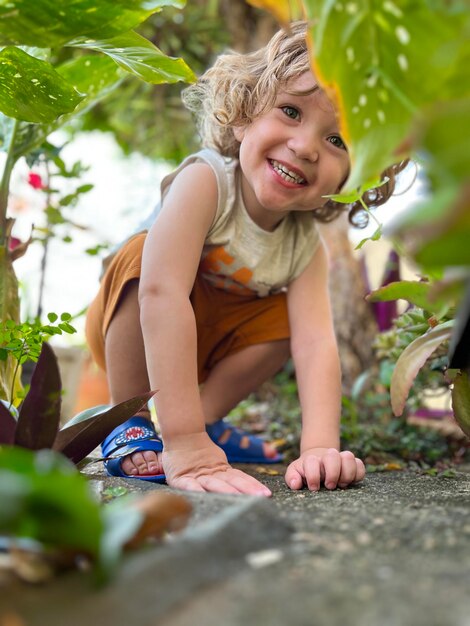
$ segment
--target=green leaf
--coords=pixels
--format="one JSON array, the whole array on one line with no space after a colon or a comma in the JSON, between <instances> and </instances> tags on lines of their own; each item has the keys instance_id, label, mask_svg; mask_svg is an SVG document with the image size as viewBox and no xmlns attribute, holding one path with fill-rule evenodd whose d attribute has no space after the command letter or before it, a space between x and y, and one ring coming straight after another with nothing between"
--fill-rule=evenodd
<instances>
[{"instance_id":1,"label":"green leaf","mask_svg":"<svg viewBox=\"0 0 470 626\"><path fill-rule=\"evenodd\" d=\"M0 4L0 45L14 44L44 47L58 47L79 36L106 38L114 37L135 27L164 6L173 6L181 8L184 4L183 0L58 0L53 1L49 0L9 0Z\"/></svg>"},{"instance_id":2,"label":"green leaf","mask_svg":"<svg viewBox=\"0 0 470 626\"><path fill-rule=\"evenodd\" d=\"M314 70L321 83L336 103L341 119L341 132L351 154L352 170L345 191L355 189L364 181L377 176L388 166L396 161L399 147L410 132L416 113L437 97L445 98L446 85L455 73L455 64L461 55L461 47L465 37L463 16L444 7L429 10L427 0L402 0L398 2L335 2L331 0L304 0L307 17L312 25L310 29ZM428 67L439 68L430 72Z\"/></svg>"},{"instance_id":3,"label":"green leaf","mask_svg":"<svg viewBox=\"0 0 470 626\"><path fill-rule=\"evenodd\" d=\"M429 283L414 281L398 281L389 284L373 291L365 297L368 302L382 302L403 299L420 308L424 309L433 313L440 317L444 311L447 311L450 305L449 300L447 295L442 298L432 296L433 285Z\"/></svg>"},{"instance_id":4,"label":"green leaf","mask_svg":"<svg viewBox=\"0 0 470 626\"><path fill-rule=\"evenodd\" d=\"M68 321L72 319L72 315L70 313L66 312L63 312L60 317L61 321L65 321L64 322Z\"/></svg>"},{"instance_id":5,"label":"green leaf","mask_svg":"<svg viewBox=\"0 0 470 626\"><path fill-rule=\"evenodd\" d=\"M77 332L75 328L71 325L66 322L65 322L58 324L58 327L66 333L69 334L73 334Z\"/></svg>"},{"instance_id":6,"label":"green leaf","mask_svg":"<svg viewBox=\"0 0 470 626\"><path fill-rule=\"evenodd\" d=\"M95 56L83 56L56 68L57 72L80 93L86 94L72 113L66 114L49 124L34 125L21 122L18 134L18 138L15 144L14 154L15 160L28 153L43 143L51 132L65 124L79 113L93 106L100 100L105 97L120 84L124 73L110 58Z\"/></svg>"},{"instance_id":7,"label":"green leaf","mask_svg":"<svg viewBox=\"0 0 470 626\"><path fill-rule=\"evenodd\" d=\"M181 81L191 82L196 79L195 75L183 60L169 57L162 53L154 44L135 32L132 31L109 40L97 40L81 38L73 41L69 45L102 52L110 57L121 67L126 71L135 75L147 82L155 84L170 83Z\"/></svg>"},{"instance_id":8,"label":"green leaf","mask_svg":"<svg viewBox=\"0 0 470 626\"><path fill-rule=\"evenodd\" d=\"M414 257L422 266L430 268L441 268L447 266L470 266L470 188L464 186L455 202L448 204L442 218L430 224L424 229L422 224L420 225L421 237L419 237L419 228L414 231L417 236L412 244ZM413 238L413 231L408 231L407 238Z\"/></svg>"},{"instance_id":9,"label":"green leaf","mask_svg":"<svg viewBox=\"0 0 470 626\"><path fill-rule=\"evenodd\" d=\"M470 169L470 157L468 148L470 121L470 96L450 102L438 102L432 107L426 110L421 122L416 131L418 137L417 144L428 154L429 168L432 175L441 180L448 182L452 180L456 182L462 182L466 180Z\"/></svg>"},{"instance_id":10,"label":"green leaf","mask_svg":"<svg viewBox=\"0 0 470 626\"><path fill-rule=\"evenodd\" d=\"M128 494L129 490L125 487L121 486L117 486L115 487L109 487L103 490L102 495L110 498L114 498L121 497Z\"/></svg>"},{"instance_id":11,"label":"green leaf","mask_svg":"<svg viewBox=\"0 0 470 626\"><path fill-rule=\"evenodd\" d=\"M47 317L50 322L53 323L58 319L58 315L56 313L50 312L52 313L48 313Z\"/></svg>"},{"instance_id":12,"label":"green leaf","mask_svg":"<svg viewBox=\"0 0 470 626\"><path fill-rule=\"evenodd\" d=\"M409 391L416 376L419 371L429 357L442 343L450 338L454 321L450 320L433 328L410 343L401 354L397 361L392 375L390 392L393 412L397 416L401 415L403 411Z\"/></svg>"},{"instance_id":13,"label":"green leaf","mask_svg":"<svg viewBox=\"0 0 470 626\"><path fill-rule=\"evenodd\" d=\"M336 202L344 204L351 204L356 202L360 200L364 193L371 190L379 187L386 183L389 179L380 180L379 178L373 179L375 180L368 181L359 187L356 191L352 191L348 193L343 193L324 196L326 198L332 199Z\"/></svg>"},{"instance_id":14,"label":"green leaf","mask_svg":"<svg viewBox=\"0 0 470 626\"><path fill-rule=\"evenodd\" d=\"M7 47L0 52L0 109L5 115L24 121L35 123L51 123L63 114L72 112L83 98L74 88L55 71L49 63L34 58L18 48L12 47Z\"/></svg>"},{"instance_id":15,"label":"green leaf","mask_svg":"<svg viewBox=\"0 0 470 626\"><path fill-rule=\"evenodd\" d=\"M378 227L370 237L367 237L363 239L355 246L355 250L358 250L362 248L365 243L371 240L376 241L380 239L382 235L382 225L379 225Z\"/></svg>"},{"instance_id":16,"label":"green leaf","mask_svg":"<svg viewBox=\"0 0 470 626\"><path fill-rule=\"evenodd\" d=\"M387 234L399 239L406 252L425 267L427 271L435 271L447 266L470 266L470 247L468 243L470 239L470 190L464 186L460 189L453 186L446 186L438 191L427 201L411 208L392 227L387 229Z\"/></svg>"},{"instance_id":17,"label":"green leaf","mask_svg":"<svg viewBox=\"0 0 470 626\"><path fill-rule=\"evenodd\" d=\"M94 188L94 185L92 184L86 184L79 186L76 191L77 194L81 194L86 193L90 191Z\"/></svg>"},{"instance_id":18,"label":"green leaf","mask_svg":"<svg viewBox=\"0 0 470 626\"><path fill-rule=\"evenodd\" d=\"M0 533L15 537L27 537L41 542L47 546L69 549L91 555L96 557L99 553L103 525L100 506L93 498L87 480L62 456L49 450L45 450L35 453L19 448L2 447L0 451L0 500L3 504L0 508Z\"/></svg>"},{"instance_id":19,"label":"green leaf","mask_svg":"<svg viewBox=\"0 0 470 626\"><path fill-rule=\"evenodd\" d=\"M452 393L452 405L455 419L466 435L470 438L470 385L468 373L460 372L454 381Z\"/></svg>"}]
</instances>

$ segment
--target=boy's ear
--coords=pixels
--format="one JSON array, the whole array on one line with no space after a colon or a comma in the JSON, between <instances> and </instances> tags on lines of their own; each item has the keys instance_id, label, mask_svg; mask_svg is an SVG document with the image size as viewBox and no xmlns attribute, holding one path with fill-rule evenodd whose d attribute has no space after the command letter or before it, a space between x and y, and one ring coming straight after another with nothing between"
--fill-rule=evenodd
<instances>
[{"instance_id":1,"label":"boy's ear","mask_svg":"<svg viewBox=\"0 0 470 626\"><path fill-rule=\"evenodd\" d=\"M234 126L233 128L233 132L236 140L240 143L242 142L246 130L246 126Z\"/></svg>"}]
</instances>

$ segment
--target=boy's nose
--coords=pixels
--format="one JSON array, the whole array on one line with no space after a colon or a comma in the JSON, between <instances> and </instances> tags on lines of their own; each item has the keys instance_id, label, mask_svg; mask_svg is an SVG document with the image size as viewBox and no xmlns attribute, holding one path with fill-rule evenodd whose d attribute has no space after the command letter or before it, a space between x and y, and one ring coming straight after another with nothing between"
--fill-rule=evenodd
<instances>
[{"instance_id":1,"label":"boy's nose","mask_svg":"<svg viewBox=\"0 0 470 626\"><path fill-rule=\"evenodd\" d=\"M299 129L299 132L289 139L287 143L288 148L294 153L296 157L302 160L307 160L311 162L315 162L318 161L319 155L319 151L318 140L312 134Z\"/></svg>"}]
</instances>

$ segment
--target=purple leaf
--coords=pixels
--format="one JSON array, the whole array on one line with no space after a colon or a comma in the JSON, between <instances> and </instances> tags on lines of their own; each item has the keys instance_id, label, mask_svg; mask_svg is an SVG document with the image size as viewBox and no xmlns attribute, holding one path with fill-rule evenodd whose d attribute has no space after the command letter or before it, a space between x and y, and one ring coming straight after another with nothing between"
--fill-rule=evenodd
<instances>
[{"instance_id":1,"label":"purple leaf","mask_svg":"<svg viewBox=\"0 0 470 626\"><path fill-rule=\"evenodd\" d=\"M1 401L0 404L0 444L9 445L13 445L15 438L15 433L17 426L17 422L15 418Z\"/></svg>"},{"instance_id":2,"label":"purple leaf","mask_svg":"<svg viewBox=\"0 0 470 626\"><path fill-rule=\"evenodd\" d=\"M60 420L61 396L61 380L57 360L52 349L47 343L43 343L40 355L32 376L30 389L20 409L15 439L15 444L32 450L37 450L51 447L56 437Z\"/></svg>"},{"instance_id":3,"label":"purple leaf","mask_svg":"<svg viewBox=\"0 0 470 626\"><path fill-rule=\"evenodd\" d=\"M66 426L58 433L53 445L53 449L60 452L76 463L80 461L96 448L113 429L134 415L155 395L156 391L150 391L114 406L109 410L68 427Z\"/></svg>"}]
</instances>

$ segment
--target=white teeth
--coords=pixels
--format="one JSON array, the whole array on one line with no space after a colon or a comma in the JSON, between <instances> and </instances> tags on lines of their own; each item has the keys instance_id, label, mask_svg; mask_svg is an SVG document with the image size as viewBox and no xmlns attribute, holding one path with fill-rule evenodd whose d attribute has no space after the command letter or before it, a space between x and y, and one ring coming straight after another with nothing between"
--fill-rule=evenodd
<instances>
[{"instance_id":1,"label":"white teeth","mask_svg":"<svg viewBox=\"0 0 470 626\"><path fill-rule=\"evenodd\" d=\"M294 182L298 184L302 184L306 182L304 178L300 177L299 175L292 171L282 164L274 160L271 160L271 163L276 172L285 180L289 182Z\"/></svg>"}]
</instances>

